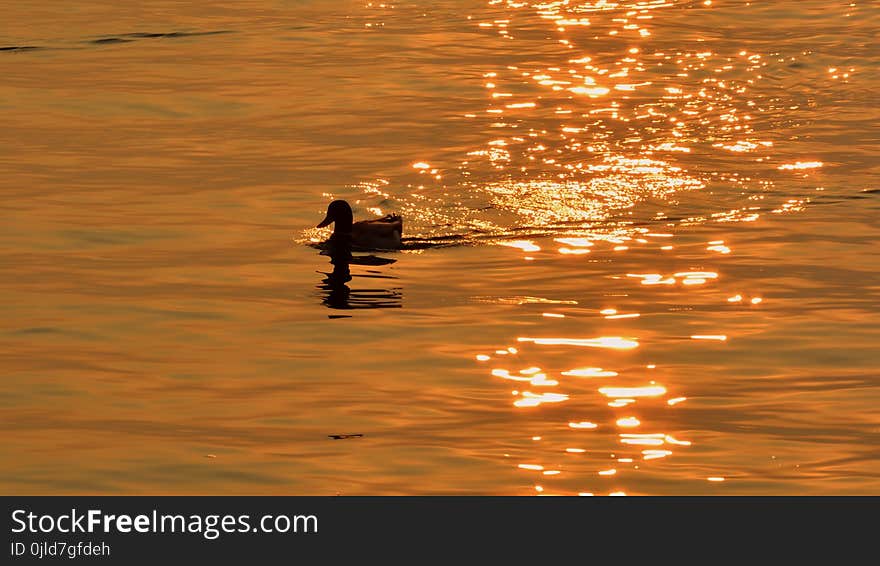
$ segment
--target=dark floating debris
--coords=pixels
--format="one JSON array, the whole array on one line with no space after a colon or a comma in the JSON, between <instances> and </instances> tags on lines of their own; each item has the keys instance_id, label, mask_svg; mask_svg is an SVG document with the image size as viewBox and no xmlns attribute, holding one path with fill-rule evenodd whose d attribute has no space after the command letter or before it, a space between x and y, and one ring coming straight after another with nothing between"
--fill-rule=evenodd
<instances>
[{"instance_id":1,"label":"dark floating debris","mask_svg":"<svg viewBox=\"0 0 880 566\"><path fill-rule=\"evenodd\" d=\"M196 32L174 32L156 33L144 32L128 33L91 40L90 43L97 44L128 43L139 39L176 38L202 36L232 33L230 30L220 30L218 31Z\"/></svg>"},{"instance_id":2,"label":"dark floating debris","mask_svg":"<svg viewBox=\"0 0 880 566\"><path fill-rule=\"evenodd\" d=\"M132 42L133 40L116 37L109 37L107 38L102 38L91 41L91 43L96 44L104 44L119 43L123 43Z\"/></svg>"},{"instance_id":3,"label":"dark floating debris","mask_svg":"<svg viewBox=\"0 0 880 566\"><path fill-rule=\"evenodd\" d=\"M146 38L160 38L164 37L171 38L183 37L200 36L224 34L233 33L229 30L220 30L216 31L196 32L179 32L157 33L137 33L121 34L125 37Z\"/></svg>"},{"instance_id":4,"label":"dark floating debris","mask_svg":"<svg viewBox=\"0 0 880 566\"><path fill-rule=\"evenodd\" d=\"M337 435L328 435L329 437L330 438L338 440L342 439L359 438L365 436L362 434L339 434Z\"/></svg>"},{"instance_id":5,"label":"dark floating debris","mask_svg":"<svg viewBox=\"0 0 880 566\"><path fill-rule=\"evenodd\" d=\"M42 49L38 46L1 46L0 51L28 51Z\"/></svg>"}]
</instances>

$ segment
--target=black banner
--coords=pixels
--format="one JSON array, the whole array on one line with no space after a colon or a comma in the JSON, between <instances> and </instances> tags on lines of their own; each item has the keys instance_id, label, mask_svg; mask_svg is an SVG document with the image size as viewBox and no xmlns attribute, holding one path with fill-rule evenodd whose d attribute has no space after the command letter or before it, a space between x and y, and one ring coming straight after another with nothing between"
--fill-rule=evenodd
<instances>
[{"instance_id":1,"label":"black banner","mask_svg":"<svg viewBox=\"0 0 880 566\"><path fill-rule=\"evenodd\" d=\"M876 529L877 499L856 497L814 498L770 497L596 498L456 497L20 497L2 497L4 531L6 535L3 564L85 561L109 564L155 564L163 562L225 563L289 563L302 561L385 560L420 563L437 557L461 558L475 551L487 552L497 560L539 559L571 552L581 562L601 556L672 558L712 550L711 562L738 553L758 557L773 549L792 557L851 556L857 546L870 543Z\"/></svg>"}]
</instances>

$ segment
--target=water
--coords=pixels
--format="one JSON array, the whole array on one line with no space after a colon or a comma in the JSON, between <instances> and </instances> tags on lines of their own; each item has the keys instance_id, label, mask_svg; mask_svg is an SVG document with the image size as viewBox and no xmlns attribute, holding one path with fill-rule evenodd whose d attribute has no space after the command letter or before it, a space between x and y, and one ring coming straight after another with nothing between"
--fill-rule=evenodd
<instances>
[{"instance_id":1,"label":"water","mask_svg":"<svg viewBox=\"0 0 880 566\"><path fill-rule=\"evenodd\" d=\"M880 8L874 2L788 1L547 2L453 1L387 3L251 0L207 8L156 0L136 8L92 0L60 9L52 2L4 5L0 44L3 221L0 225L0 405L4 421L0 478L3 493L476 494L873 494L880 493L878 359L880 196L877 91ZM331 198L347 198L359 219L395 211L404 215L409 250L359 255L346 286L325 283L330 260L311 245L327 235L313 229Z\"/></svg>"}]
</instances>

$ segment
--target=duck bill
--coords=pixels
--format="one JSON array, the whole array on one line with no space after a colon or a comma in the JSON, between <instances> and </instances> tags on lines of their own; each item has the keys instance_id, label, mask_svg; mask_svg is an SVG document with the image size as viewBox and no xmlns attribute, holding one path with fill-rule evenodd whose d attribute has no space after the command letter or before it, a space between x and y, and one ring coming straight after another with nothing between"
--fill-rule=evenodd
<instances>
[{"instance_id":1,"label":"duck bill","mask_svg":"<svg viewBox=\"0 0 880 566\"><path fill-rule=\"evenodd\" d=\"M322 228L327 226L333 222L333 220L329 215L315 227L320 228Z\"/></svg>"}]
</instances>

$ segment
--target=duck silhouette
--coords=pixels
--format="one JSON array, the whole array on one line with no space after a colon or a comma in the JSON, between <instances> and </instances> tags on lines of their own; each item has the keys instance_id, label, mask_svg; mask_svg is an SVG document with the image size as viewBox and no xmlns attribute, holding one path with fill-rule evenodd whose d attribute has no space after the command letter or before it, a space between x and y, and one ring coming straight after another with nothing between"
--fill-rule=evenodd
<instances>
[{"instance_id":1,"label":"duck silhouette","mask_svg":"<svg viewBox=\"0 0 880 566\"><path fill-rule=\"evenodd\" d=\"M334 230L330 239L331 243L347 245L357 249L371 249L394 250L403 248L402 238L403 224L402 216L391 214L376 219L354 222L352 208L345 200L335 200L329 204L326 216L316 227L321 228L334 223Z\"/></svg>"}]
</instances>

